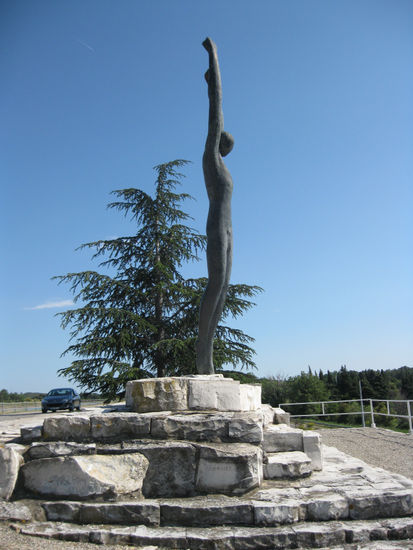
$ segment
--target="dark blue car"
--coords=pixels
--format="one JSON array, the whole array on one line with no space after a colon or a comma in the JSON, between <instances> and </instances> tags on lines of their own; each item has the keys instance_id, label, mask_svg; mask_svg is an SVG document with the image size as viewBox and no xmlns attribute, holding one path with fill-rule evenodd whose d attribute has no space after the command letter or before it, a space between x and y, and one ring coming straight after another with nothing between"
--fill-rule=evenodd
<instances>
[{"instance_id":1,"label":"dark blue car","mask_svg":"<svg viewBox=\"0 0 413 550\"><path fill-rule=\"evenodd\" d=\"M71 388L59 388L57 389L52 389L42 400L42 412L46 414L48 410L56 411L57 410L67 409L72 412L75 409L80 410L81 404L81 400L79 395Z\"/></svg>"}]
</instances>

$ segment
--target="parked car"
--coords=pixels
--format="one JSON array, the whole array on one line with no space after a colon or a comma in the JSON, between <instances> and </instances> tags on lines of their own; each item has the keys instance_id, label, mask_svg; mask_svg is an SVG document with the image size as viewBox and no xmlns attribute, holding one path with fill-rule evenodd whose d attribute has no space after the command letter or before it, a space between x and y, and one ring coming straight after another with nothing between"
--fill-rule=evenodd
<instances>
[{"instance_id":1,"label":"parked car","mask_svg":"<svg viewBox=\"0 0 413 550\"><path fill-rule=\"evenodd\" d=\"M71 388L58 388L56 389L52 389L42 400L42 412L45 413L49 410L53 411L66 409L73 411L75 407L79 411L81 407L81 400L79 395L76 391Z\"/></svg>"}]
</instances>

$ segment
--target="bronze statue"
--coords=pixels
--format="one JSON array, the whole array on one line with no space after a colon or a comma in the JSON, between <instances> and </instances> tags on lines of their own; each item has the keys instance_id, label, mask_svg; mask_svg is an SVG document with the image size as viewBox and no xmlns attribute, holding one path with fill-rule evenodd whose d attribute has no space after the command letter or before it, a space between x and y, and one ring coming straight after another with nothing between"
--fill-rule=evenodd
<instances>
[{"instance_id":1,"label":"bronze statue","mask_svg":"<svg viewBox=\"0 0 413 550\"><path fill-rule=\"evenodd\" d=\"M223 161L223 157L230 153L234 144L234 140L230 133L224 131L224 122L222 108L222 93L221 80L216 45L209 37L202 44L209 54L209 68L204 75L208 85L209 107L209 114L208 131L203 158L203 167L205 183L209 200L209 209L207 223L207 249L208 283L201 304L200 310L196 365L198 374L214 374L213 357L213 342L216 329L223 309L229 283L232 263L232 253L233 243L231 213L231 199L233 184L231 176Z\"/></svg>"}]
</instances>

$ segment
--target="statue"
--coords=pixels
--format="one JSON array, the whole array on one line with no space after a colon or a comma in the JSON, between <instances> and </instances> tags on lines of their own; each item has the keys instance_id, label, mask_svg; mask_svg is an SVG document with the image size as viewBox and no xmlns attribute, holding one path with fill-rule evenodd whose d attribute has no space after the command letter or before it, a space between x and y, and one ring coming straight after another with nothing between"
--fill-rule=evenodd
<instances>
[{"instance_id":1,"label":"statue","mask_svg":"<svg viewBox=\"0 0 413 550\"><path fill-rule=\"evenodd\" d=\"M201 302L199 321L199 331L196 349L197 356L196 365L198 374L214 374L213 357L213 342L216 329L223 310L231 273L233 241L231 215L231 199L233 184L231 176L223 161L223 157L230 153L234 144L234 140L230 133L224 131L224 122L222 108L222 93L221 80L216 45L209 37L202 44L209 54L209 68L205 74L205 78L208 85L209 107L209 114L208 131L203 158L203 167L205 183L209 200L209 209L207 223L207 249L208 283Z\"/></svg>"}]
</instances>

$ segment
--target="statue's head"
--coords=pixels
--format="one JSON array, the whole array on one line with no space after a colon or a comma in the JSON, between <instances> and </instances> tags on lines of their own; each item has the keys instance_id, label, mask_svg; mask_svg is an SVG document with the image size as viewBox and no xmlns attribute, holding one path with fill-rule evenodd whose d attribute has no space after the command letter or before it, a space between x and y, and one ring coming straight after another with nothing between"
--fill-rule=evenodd
<instances>
[{"instance_id":1,"label":"statue's head","mask_svg":"<svg viewBox=\"0 0 413 550\"><path fill-rule=\"evenodd\" d=\"M232 135L228 132L224 131L221 134L221 136L219 146L219 151L221 155L223 157L227 155L232 151L234 144L234 139Z\"/></svg>"}]
</instances>

